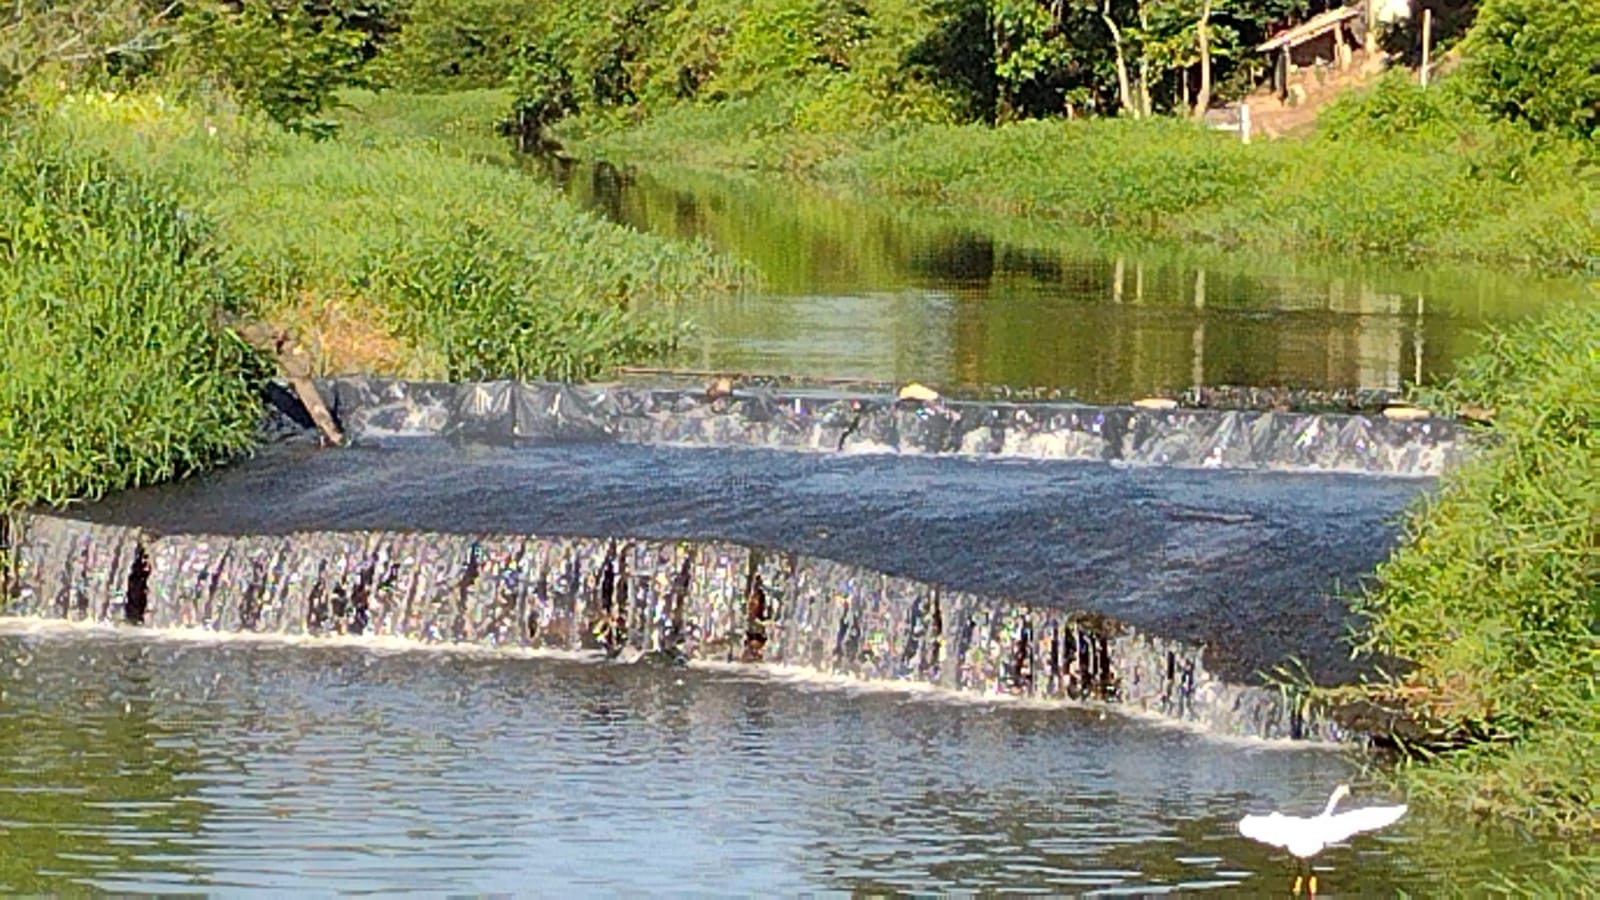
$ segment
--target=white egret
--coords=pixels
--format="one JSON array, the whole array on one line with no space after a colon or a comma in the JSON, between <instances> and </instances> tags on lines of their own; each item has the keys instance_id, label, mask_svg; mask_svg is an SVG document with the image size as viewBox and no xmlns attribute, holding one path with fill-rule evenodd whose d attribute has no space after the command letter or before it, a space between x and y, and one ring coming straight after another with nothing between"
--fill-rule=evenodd
<instances>
[{"instance_id":1,"label":"white egret","mask_svg":"<svg viewBox=\"0 0 1600 900\"><path fill-rule=\"evenodd\" d=\"M1307 860L1331 844L1339 843L1360 832L1381 829L1400 819L1408 809L1406 805L1368 807L1335 814L1334 810L1339 801L1351 792L1347 784L1340 784L1334 790L1322 814L1310 817L1288 816L1276 811L1266 815L1247 815L1239 821L1238 830L1244 837L1273 846L1282 847L1299 859ZM1309 892L1313 897L1316 892L1316 877L1313 872L1309 878ZM1302 878L1297 874L1293 893L1299 894Z\"/></svg>"}]
</instances>

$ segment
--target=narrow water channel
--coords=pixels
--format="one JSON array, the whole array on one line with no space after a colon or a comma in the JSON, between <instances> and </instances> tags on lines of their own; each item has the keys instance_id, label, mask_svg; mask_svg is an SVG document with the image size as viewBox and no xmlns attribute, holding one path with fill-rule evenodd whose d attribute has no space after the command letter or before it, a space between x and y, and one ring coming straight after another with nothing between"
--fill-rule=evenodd
<instances>
[{"instance_id":1,"label":"narrow water channel","mask_svg":"<svg viewBox=\"0 0 1600 900\"><path fill-rule=\"evenodd\" d=\"M1026 222L989 220L775 184L680 173L665 175L601 166L546 164L543 170L577 202L621 224L677 238L700 239L755 264L766 280L765 289L684 310L700 331L676 362L681 367L937 384L1051 389L1092 402L1119 402L1157 392L1223 385L1320 389L1394 389L1446 375L1474 348L1477 330L1536 312L1549 301L1580 295L1582 282L1455 266L1416 270L1352 259L1251 259L1204 249L1134 244L1115 249L1100 238Z\"/></svg>"}]
</instances>

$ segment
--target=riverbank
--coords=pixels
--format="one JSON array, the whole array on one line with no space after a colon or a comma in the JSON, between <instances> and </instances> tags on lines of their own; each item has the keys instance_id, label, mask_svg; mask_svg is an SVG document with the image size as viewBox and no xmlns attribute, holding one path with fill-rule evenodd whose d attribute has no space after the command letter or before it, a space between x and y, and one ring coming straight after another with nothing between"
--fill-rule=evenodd
<instances>
[{"instance_id":1,"label":"riverbank","mask_svg":"<svg viewBox=\"0 0 1600 900\"><path fill-rule=\"evenodd\" d=\"M1427 725L1428 736L1404 747L1407 762L1397 773L1408 795L1571 836L1583 846L1600 832L1595 782L1600 770L1600 660L1597 656L1600 592L1595 553L1600 536L1600 401L1599 304L1571 304L1487 339L1482 351L1450 382L1420 398L1439 410L1467 404L1494 411L1493 439L1468 462L1445 474L1436 496L1411 511L1402 545L1376 572L1378 587L1353 601L1363 622L1357 650L1409 661L1408 669L1363 687L1326 695L1335 702L1357 696ZM1579 873L1600 868L1589 842L1573 861Z\"/></svg>"},{"instance_id":2,"label":"riverbank","mask_svg":"<svg viewBox=\"0 0 1600 900\"><path fill-rule=\"evenodd\" d=\"M1578 144L1484 117L1445 85L1424 91L1397 73L1326 108L1309 137L1242 144L1235 136L1179 120L1035 120L997 126L905 122L848 134L797 127L792 107L769 98L669 107L636 123L609 114L575 118L552 130L571 152L585 158L713 171L748 171L796 177L838 191L936 203L950 209L1028 218L1257 253L1358 254L1409 261L1454 261L1513 266L1545 273L1582 272L1600 242L1600 228L1588 213L1600 203L1594 156Z\"/></svg>"},{"instance_id":3,"label":"riverbank","mask_svg":"<svg viewBox=\"0 0 1600 900\"><path fill-rule=\"evenodd\" d=\"M707 249L638 234L577 209L548 187L497 165L479 163L415 137L321 141L289 133L216 97L148 90L119 95L84 92L38 97L8 125L3 146L8 210L0 283L7 284L5 373L0 380L0 507L63 502L182 475L250 449L257 413L255 388L271 364L245 345L226 323L258 321L306 350L312 373L378 373L437 378L589 379L621 363L648 363L671 349L689 325L670 312L684 297L736 288L748 271Z\"/></svg>"},{"instance_id":4,"label":"riverbank","mask_svg":"<svg viewBox=\"0 0 1600 900\"><path fill-rule=\"evenodd\" d=\"M246 302L225 276L209 226L187 213L172 189L60 142L24 133L11 133L0 149L0 279L0 449L0 513L32 501L56 504L177 477L247 451L260 415L255 385L268 373L252 353L217 323L219 315L240 310Z\"/></svg>"}]
</instances>

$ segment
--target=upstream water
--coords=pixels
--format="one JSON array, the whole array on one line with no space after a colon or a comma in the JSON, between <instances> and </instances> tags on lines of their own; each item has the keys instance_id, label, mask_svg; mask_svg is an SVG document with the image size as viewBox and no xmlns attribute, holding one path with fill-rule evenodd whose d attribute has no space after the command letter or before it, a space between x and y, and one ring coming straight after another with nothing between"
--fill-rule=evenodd
<instances>
[{"instance_id":1,"label":"upstream water","mask_svg":"<svg viewBox=\"0 0 1600 900\"><path fill-rule=\"evenodd\" d=\"M669 180L613 167L550 164L550 174L575 201L622 224L671 237L702 240L755 264L767 282L763 290L711 300L685 310L699 331L674 365L692 368L953 385L1052 389L1091 402L1122 402L1152 393L1224 385L1320 389L1395 389L1445 376L1476 347L1476 332L1535 312L1550 300L1580 296L1589 289L1577 279L1538 279L1500 271L1444 266L1415 270L1351 260L1252 259L1206 250L1141 244L1115 248L1079 232L839 197L794 187L673 172Z\"/></svg>"},{"instance_id":2,"label":"upstream water","mask_svg":"<svg viewBox=\"0 0 1600 900\"><path fill-rule=\"evenodd\" d=\"M1232 823L1246 811L1319 809L1333 783L1360 773L1334 751L1226 741L1084 709L954 700L932 693L855 690L728 668L690 669L313 641L273 642L11 621L0 625L0 893L203 890L224 895L359 892L725 895L964 890L1142 893L1180 889L1259 893L1286 890L1292 875L1288 859L1237 837ZM1393 829L1326 852L1317 863L1324 894L1423 892L1477 884L1490 867L1538 857L1508 833L1480 834L1452 819L1414 813ZM1387 799L1357 777L1355 803Z\"/></svg>"}]
</instances>

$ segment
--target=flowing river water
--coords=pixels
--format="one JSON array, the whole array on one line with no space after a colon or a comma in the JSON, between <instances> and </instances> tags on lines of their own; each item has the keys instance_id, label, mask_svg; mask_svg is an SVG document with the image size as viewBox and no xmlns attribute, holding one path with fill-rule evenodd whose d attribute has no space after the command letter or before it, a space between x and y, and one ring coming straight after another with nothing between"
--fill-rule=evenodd
<instances>
[{"instance_id":1,"label":"flowing river water","mask_svg":"<svg viewBox=\"0 0 1600 900\"><path fill-rule=\"evenodd\" d=\"M1291 859L1238 836L1238 817L1271 809L1312 814L1341 779L1356 786L1351 806L1392 800L1361 755L1336 745L1225 736L1103 704L894 684L739 663L608 660L596 651L430 645L394 635L217 634L171 613L139 626L0 617L0 893L203 890L224 895L353 892L729 895L973 891L1282 893L1294 877ZM1489 275L1229 268L1210 260L1100 250L1014 230L1007 234L806 194L688 179L675 185L583 169L564 182L580 200L634 226L709 240L757 261L768 289L689 311L703 327L684 364L809 375L1050 388L1095 401L1209 384L1390 388L1450 371L1474 327L1518 316L1571 288ZM882 506L955 547L982 534L1033 534L1013 508L1073 535L1105 516L1088 509L1052 514L1050 496L1092 476L1129 493L1141 530L1183 523L1166 544L1227 571L1238 551L1184 537L1263 528L1281 508L1329 491L1362 515L1418 487L1365 473L1303 491L1290 476L1239 476L1250 489L1221 505L1265 503L1207 526L1167 493L1230 493L1191 471L1192 488L1160 483L1159 470L1088 469L1073 461L1009 468L1003 480L934 460L910 467L850 460L794 464L758 487L803 512L810 496ZM1536 873L1552 848L1423 805L1385 833L1359 837L1318 857L1322 892L1336 895L1476 889L1500 873ZM165 540L149 578L175 597L205 578L229 591L216 558L249 541L218 536L231 513L206 510L203 485L165 527L198 531ZM585 466L581 446L507 465L468 446L475 472L492 464L563 497L550 465ZM808 549L829 553L828 535L871 529L844 508L822 507ZM479 495L441 473L436 496L477 497L475 515L517 517L510 495ZM353 520L384 515L384 482L340 488ZM232 509L259 503L244 519L273 520L274 499L243 475L227 496ZM654 532L694 512L659 490L645 512ZM953 552L902 559L910 574L963 571ZM723 540L787 528L756 505ZM606 516L608 493L578 492L577 518ZM966 567L970 581L1036 591L1038 584ZM956 515L961 495L985 495L994 520ZM721 457L679 448L681 478ZM318 481L283 504L314 515ZM256 572L287 598L300 575ZM920 491L952 505L949 517L911 501ZM1326 533L1375 528L1342 513ZM770 647L809 639L801 623ZM586 478L603 487L614 470L598 464ZM1128 579L1160 575L1124 559Z\"/></svg>"},{"instance_id":2,"label":"flowing river water","mask_svg":"<svg viewBox=\"0 0 1600 900\"><path fill-rule=\"evenodd\" d=\"M1243 812L1282 808L1312 813L1336 781L1357 774L1354 762L1332 751L1225 740L1099 711L779 678L737 667L679 669L318 639L284 642L0 620L0 830L0 892L209 890L221 894L362 892L729 895L998 889L1128 893L1209 888L1272 894L1288 888L1292 870L1285 857L1239 838L1232 825ZM1326 853L1319 863L1323 892L1341 894L1470 886L1491 867L1538 854L1510 833L1476 831L1447 816L1415 814L1390 831ZM1357 803L1384 799L1357 779Z\"/></svg>"}]
</instances>

